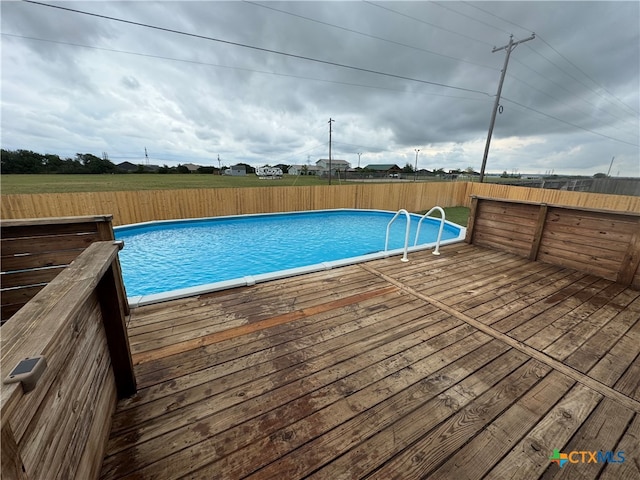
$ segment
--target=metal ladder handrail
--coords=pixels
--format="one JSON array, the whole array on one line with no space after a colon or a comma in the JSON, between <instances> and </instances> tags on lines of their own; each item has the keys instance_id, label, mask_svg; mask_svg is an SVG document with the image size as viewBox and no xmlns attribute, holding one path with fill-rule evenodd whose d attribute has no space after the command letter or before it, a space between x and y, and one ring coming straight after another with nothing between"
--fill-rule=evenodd
<instances>
[{"instance_id":1,"label":"metal ladder handrail","mask_svg":"<svg viewBox=\"0 0 640 480\"><path fill-rule=\"evenodd\" d=\"M441 213L440 224L435 250L432 252L434 255L440 255L439 248L445 220L445 213L443 209L439 206L435 206L422 216L418 223L416 234L414 242L414 246L416 246L419 237L420 229L422 223L425 218L431 214L434 210L438 210Z\"/></svg>"},{"instance_id":2,"label":"metal ladder handrail","mask_svg":"<svg viewBox=\"0 0 640 480\"><path fill-rule=\"evenodd\" d=\"M385 244L385 251L389 250L388 249L388 245L390 229L391 225L396 219L400 214L404 213L406 217L407 221L406 231L405 236L405 240L404 253L401 262L408 262L408 258L407 258L411 219L410 215L406 209L400 209L394 216L390 221L387 226Z\"/></svg>"}]
</instances>

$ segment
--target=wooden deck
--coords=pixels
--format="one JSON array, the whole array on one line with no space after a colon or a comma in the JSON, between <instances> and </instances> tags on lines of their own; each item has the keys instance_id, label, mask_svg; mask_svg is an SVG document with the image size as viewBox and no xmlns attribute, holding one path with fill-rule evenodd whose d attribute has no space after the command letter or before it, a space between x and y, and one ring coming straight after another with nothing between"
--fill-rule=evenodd
<instances>
[{"instance_id":1,"label":"wooden deck","mask_svg":"<svg viewBox=\"0 0 640 480\"><path fill-rule=\"evenodd\" d=\"M465 244L444 247L439 258L427 252L410 254L410 264L401 263L398 257L132 310L129 330L139 394L118 404L100 478L172 479L303 478L449 479L566 478L640 479L640 292L587 274ZM611 452L609 459L625 462L595 463L596 455L577 454L561 469L549 460L555 448L562 452Z\"/></svg>"}]
</instances>

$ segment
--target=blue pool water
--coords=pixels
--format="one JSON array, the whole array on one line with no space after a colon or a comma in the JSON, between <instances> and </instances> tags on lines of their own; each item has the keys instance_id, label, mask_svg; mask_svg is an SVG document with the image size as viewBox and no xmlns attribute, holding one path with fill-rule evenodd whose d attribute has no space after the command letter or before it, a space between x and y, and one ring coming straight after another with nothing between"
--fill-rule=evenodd
<instances>
[{"instance_id":1,"label":"blue pool water","mask_svg":"<svg viewBox=\"0 0 640 480\"><path fill-rule=\"evenodd\" d=\"M387 225L395 213L375 210L324 210L318 211L208 218L204 219L154 222L114 228L116 239L124 241L125 247L120 253L124 281L128 297L152 295L247 277L255 276L366 255L384 250ZM390 228L389 250L402 249L404 245L406 218L401 214ZM427 218L422 223L418 245L432 244L436 240L440 223L438 219ZM460 239L462 227L446 222L441 241ZM408 245L413 246L419 216L412 215L410 241Z\"/></svg>"}]
</instances>

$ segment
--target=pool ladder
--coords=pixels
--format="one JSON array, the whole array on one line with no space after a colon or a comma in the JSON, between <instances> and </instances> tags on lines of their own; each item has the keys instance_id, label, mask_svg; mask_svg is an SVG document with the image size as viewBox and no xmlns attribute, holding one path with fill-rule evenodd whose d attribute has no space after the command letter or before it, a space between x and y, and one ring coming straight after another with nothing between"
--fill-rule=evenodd
<instances>
[{"instance_id":1,"label":"pool ladder","mask_svg":"<svg viewBox=\"0 0 640 480\"><path fill-rule=\"evenodd\" d=\"M393 223L401 214L405 215L407 222L405 236L404 253L401 259L402 262L408 262L408 246L410 231L410 226L411 218L409 213L404 209L400 209L389 222L387 226L385 244L385 251L387 251L389 238L390 228ZM416 246L419 238L420 230L423 220L436 210L440 212L440 225L435 249L432 253L435 255L440 255L439 248L445 220L445 212L441 207L435 206L422 216L418 223L413 246Z\"/></svg>"}]
</instances>

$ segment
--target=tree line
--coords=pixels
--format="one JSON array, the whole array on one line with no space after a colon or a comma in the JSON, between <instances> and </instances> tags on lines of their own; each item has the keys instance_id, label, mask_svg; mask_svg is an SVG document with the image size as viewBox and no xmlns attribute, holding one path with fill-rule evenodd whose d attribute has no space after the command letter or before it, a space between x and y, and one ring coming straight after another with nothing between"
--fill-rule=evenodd
<instances>
[{"instance_id":1,"label":"tree line","mask_svg":"<svg viewBox=\"0 0 640 480\"><path fill-rule=\"evenodd\" d=\"M63 158L54 154L42 154L28 150L19 149L14 151L1 149L1 174L94 174L129 173L110 161L106 152L101 158L89 153L77 153L74 158ZM139 164L131 173L192 173L185 165L170 166L151 166ZM209 174L222 174L227 167L201 166L196 173ZM464 170L450 170L449 174L475 173L471 166ZM409 162L400 171L406 174L414 174L414 168ZM239 163L238 166L245 166L247 174L255 173L255 168L245 163ZM445 169L439 168L428 173L431 175L445 175ZM279 164L274 166L281 169L284 173L288 172L289 165ZM367 167L354 169L359 172L370 173Z\"/></svg>"},{"instance_id":2,"label":"tree line","mask_svg":"<svg viewBox=\"0 0 640 480\"><path fill-rule=\"evenodd\" d=\"M100 158L92 154L86 153L77 153L75 158L60 158L60 156L53 154L42 154L28 150L16 150L14 151L1 149L1 170L2 174L45 174L49 173L68 174L89 174L120 173L118 167L106 158Z\"/></svg>"},{"instance_id":3,"label":"tree line","mask_svg":"<svg viewBox=\"0 0 640 480\"><path fill-rule=\"evenodd\" d=\"M28 150L21 149L13 151L1 149L1 174L104 174L129 173L110 161L105 152L101 158L89 153L77 153L74 158L63 158L54 154L42 154ZM173 173L191 173L185 165L179 165L170 167L166 165L160 166L149 166L140 164L131 173L158 173L162 174ZM196 173L220 174L220 169L214 167L200 167ZM247 165L247 172L254 169Z\"/></svg>"}]
</instances>

